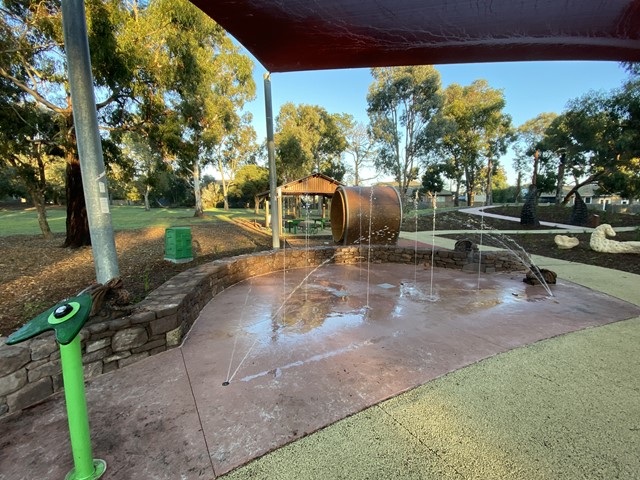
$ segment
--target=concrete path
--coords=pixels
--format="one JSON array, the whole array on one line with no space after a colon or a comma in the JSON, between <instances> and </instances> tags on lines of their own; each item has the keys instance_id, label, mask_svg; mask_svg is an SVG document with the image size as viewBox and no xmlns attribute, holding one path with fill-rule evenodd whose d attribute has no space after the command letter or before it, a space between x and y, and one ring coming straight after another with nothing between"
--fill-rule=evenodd
<instances>
[{"instance_id":1,"label":"concrete path","mask_svg":"<svg viewBox=\"0 0 640 480\"><path fill-rule=\"evenodd\" d=\"M504 233L518 234L519 233L533 234L540 233L589 233L593 232L594 228L567 224L540 221L540 225L552 228L552 230L513 230L505 231ZM500 219L505 221L520 222L519 218L491 213L491 209L498 206L484 206L482 207L476 207L462 208L459 211L476 216L482 216ZM616 227L615 230L620 232L625 231L633 231L638 227ZM439 234L458 233L464 233L466 230L446 231L438 231Z\"/></svg>"},{"instance_id":2,"label":"concrete path","mask_svg":"<svg viewBox=\"0 0 640 480\"><path fill-rule=\"evenodd\" d=\"M462 212L473 215L489 217L509 221L520 221L520 219L512 217L491 213L490 210L496 206L482 206L480 207L472 207L459 209ZM584 227L573 225L540 221L541 225L560 229L584 231L585 232L594 230L591 228Z\"/></svg>"}]
</instances>

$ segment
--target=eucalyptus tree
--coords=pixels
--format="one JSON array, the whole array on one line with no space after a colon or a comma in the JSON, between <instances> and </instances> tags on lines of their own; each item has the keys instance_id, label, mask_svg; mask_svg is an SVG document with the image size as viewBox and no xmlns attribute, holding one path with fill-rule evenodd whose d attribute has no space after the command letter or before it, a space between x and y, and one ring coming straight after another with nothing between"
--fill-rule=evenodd
<instances>
[{"instance_id":1,"label":"eucalyptus tree","mask_svg":"<svg viewBox=\"0 0 640 480\"><path fill-rule=\"evenodd\" d=\"M459 206L459 202L464 176L463 160L464 156L463 144L457 142L457 133L458 127L453 117L445 115L446 111L444 108L434 120L435 129L440 133L431 152L424 161L427 170L436 171L441 175L448 179L453 181L455 188L453 192L454 206ZM446 98L447 92L444 93ZM433 173L429 173L429 177Z\"/></svg>"},{"instance_id":2,"label":"eucalyptus tree","mask_svg":"<svg viewBox=\"0 0 640 480\"><path fill-rule=\"evenodd\" d=\"M331 171L335 166L335 161L347 147L346 132L341 127L344 123L344 118L337 114L330 114L322 107L315 105L297 105L289 102L282 105L276 120L276 129L275 142L277 146L277 159L278 169L282 176L282 180L289 181L309 174L315 171L331 175Z\"/></svg>"},{"instance_id":3,"label":"eucalyptus tree","mask_svg":"<svg viewBox=\"0 0 640 480\"><path fill-rule=\"evenodd\" d=\"M622 62L622 65L628 73L632 76L634 76L640 78L640 62Z\"/></svg>"},{"instance_id":4,"label":"eucalyptus tree","mask_svg":"<svg viewBox=\"0 0 640 480\"><path fill-rule=\"evenodd\" d=\"M416 178L420 159L425 158L432 143L430 124L442 105L441 85L439 72L432 66L408 66L398 67L372 68L371 73L374 80L370 86L367 97L368 107L367 111L369 116L372 136L378 149L374 164L380 172L392 175L397 183L402 201L405 201L409 183Z\"/></svg>"},{"instance_id":5,"label":"eucalyptus tree","mask_svg":"<svg viewBox=\"0 0 640 480\"><path fill-rule=\"evenodd\" d=\"M516 197L521 191L524 176L530 176L530 184L536 186L539 192L553 187L549 182L557 177L553 172L553 160L558 157L560 152L557 147L553 147L549 144L543 144L547 129L551 126L558 115L552 112L538 114L535 118L528 120L517 128L514 148L515 154L513 166L517 174ZM557 182L561 187L563 183L564 171L558 171ZM558 162L558 166L564 163Z\"/></svg>"},{"instance_id":6,"label":"eucalyptus tree","mask_svg":"<svg viewBox=\"0 0 640 480\"><path fill-rule=\"evenodd\" d=\"M66 58L64 50L60 1L4 0L0 10L0 77L21 91L24 102L36 104L40 107L49 111L59 130L58 145L66 161L66 183L67 213L65 246L76 247L89 244L90 240L73 120L71 100L66 71ZM126 10L123 3L116 1L87 2L86 9L91 60L98 101L96 108L100 114L104 114L104 108L126 95L131 77L132 61L139 47L128 50L117 45L117 33L122 29L126 18Z\"/></svg>"},{"instance_id":7,"label":"eucalyptus tree","mask_svg":"<svg viewBox=\"0 0 640 480\"><path fill-rule=\"evenodd\" d=\"M640 177L638 173L640 165L640 132L640 86L638 82L630 81L623 88L608 92L592 92L569 102L567 108L552 124L546 133L544 144L560 151L565 158L565 167L574 179L574 187L564 196L563 203L567 203L573 194L584 185L596 183L604 190L630 198L640 198Z\"/></svg>"},{"instance_id":8,"label":"eucalyptus tree","mask_svg":"<svg viewBox=\"0 0 640 480\"><path fill-rule=\"evenodd\" d=\"M496 183L493 178L496 174L496 180L500 180L500 176L505 170L497 163L497 159L506 153L508 148L515 138L515 132L513 128L510 115L504 114L499 115L495 124L486 133L486 158L487 160L485 190L486 198L485 205L493 205L493 188ZM499 181L496 188L503 188Z\"/></svg>"},{"instance_id":9,"label":"eucalyptus tree","mask_svg":"<svg viewBox=\"0 0 640 480\"><path fill-rule=\"evenodd\" d=\"M632 76L619 90L613 92L610 102L611 110L618 120L620 127L620 136L618 142L619 153L616 159L616 170L614 174L601 179L600 184L609 191L613 191L628 199L640 199L640 63L634 63L631 70Z\"/></svg>"},{"instance_id":10,"label":"eucalyptus tree","mask_svg":"<svg viewBox=\"0 0 640 480\"><path fill-rule=\"evenodd\" d=\"M501 166L493 166L492 172L489 169L489 164L480 170L479 175L479 179L481 183L485 185L491 181L491 188L486 191L501 190L505 190L508 186L508 182L507 175L505 169Z\"/></svg>"},{"instance_id":11,"label":"eucalyptus tree","mask_svg":"<svg viewBox=\"0 0 640 480\"><path fill-rule=\"evenodd\" d=\"M439 121L442 133L437 142L438 147L450 164L448 173L458 180L464 178L468 205L474 205L474 196L480 185L479 174L489 160L493 167L497 162L497 158L505 151L510 135L510 118L503 113L505 102L503 91L491 88L485 80L477 80L467 87L457 84L452 84L445 89L445 101Z\"/></svg>"},{"instance_id":12,"label":"eucalyptus tree","mask_svg":"<svg viewBox=\"0 0 640 480\"><path fill-rule=\"evenodd\" d=\"M47 219L46 211L47 173L53 164L62 162L61 152L56 143L55 138L57 133L55 124L52 120L50 113L34 104L25 103L19 100L20 92L16 91L17 97L9 95L0 94L0 173L9 174L20 181L36 211L39 226L44 238L50 239L52 235Z\"/></svg>"},{"instance_id":13,"label":"eucalyptus tree","mask_svg":"<svg viewBox=\"0 0 640 480\"><path fill-rule=\"evenodd\" d=\"M151 209L150 196L159 181L159 174L166 168L164 164L161 152L153 148L147 137L136 131L132 131L125 134L121 137L121 146L123 155L129 159L133 172L134 184L136 189L143 200L144 208L147 212Z\"/></svg>"},{"instance_id":14,"label":"eucalyptus tree","mask_svg":"<svg viewBox=\"0 0 640 480\"><path fill-rule=\"evenodd\" d=\"M255 96L255 84L252 77L253 64L249 57L240 53L239 49L221 27L190 2L186 0L157 0L149 5L149 15L154 21L155 28L149 37L161 39L152 56L162 68L154 71L152 79L158 87L149 90L156 95L146 94L147 107L155 124L149 127L149 135L161 148L168 160L173 160L190 179L195 197L195 216L202 216L201 185L202 168L213 161L213 154L223 140L232 130L237 113Z\"/></svg>"},{"instance_id":15,"label":"eucalyptus tree","mask_svg":"<svg viewBox=\"0 0 640 480\"><path fill-rule=\"evenodd\" d=\"M345 153L351 156L351 163L353 166L353 173L354 185L357 186L363 181L371 180L377 176L367 178L363 178L363 171L371 166L376 153L375 145L372 138L370 129L363 122L354 122L351 117L351 123L347 124L346 135L347 145Z\"/></svg>"},{"instance_id":16,"label":"eucalyptus tree","mask_svg":"<svg viewBox=\"0 0 640 480\"><path fill-rule=\"evenodd\" d=\"M234 180L234 184L230 195L240 198L246 202L254 201L254 212L258 215L260 202L259 195L269 190L269 169L255 164L246 164L239 168Z\"/></svg>"},{"instance_id":17,"label":"eucalyptus tree","mask_svg":"<svg viewBox=\"0 0 640 480\"><path fill-rule=\"evenodd\" d=\"M241 117L237 117L237 121L229 131L218 144L214 152L215 161L221 181L224 210L229 210L229 193L230 189L236 181L236 175L240 168L244 165L255 163L257 154L259 149L256 139L257 135L251 124L251 114L246 114Z\"/></svg>"}]
</instances>

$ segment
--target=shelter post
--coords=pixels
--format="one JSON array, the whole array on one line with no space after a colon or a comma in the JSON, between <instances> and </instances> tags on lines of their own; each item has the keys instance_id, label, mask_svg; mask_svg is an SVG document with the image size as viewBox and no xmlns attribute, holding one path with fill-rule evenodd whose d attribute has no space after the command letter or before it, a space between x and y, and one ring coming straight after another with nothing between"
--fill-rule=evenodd
<instances>
[{"instance_id":1,"label":"shelter post","mask_svg":"<svg viewBox=\"0 0 640 480\"><path fill-rule=\"evenodd\" d=\"M91 69L84 0L62 0L63 30L74 122L85 198L97 281L103 283L120 275L110 212L106 175L97 118L96 106Z\"/></svg>"},{"instance_id":2,"label":"shelter post","mask_svg":"<svg viewBox=\"0 0 640 480\"><path fill-rule=\"evenodd\" d=\"M272 207L278 204L277 193L277 178L275 160L275 152L271 89L270 74L265 72L264 77L265 103L266 115L267 142L267 146L269 166L270 192L270 200ZM272 244L273 249L280 249L280 214L281 210L277 208L272 208L271 216Z\"/></svg>"},{"instance_id":3,"label":"shelter post","mask_svg":"<svg viewBox=\"0 0 640 480\"><path fill-rule=\"evenodd\" d=\"M270 202L269 200L265 200L265 226L268 226L270 223Z\"/></svg>"},{"instance_id":4,"label":"shelter post","mask_svg":"<svg viewBox=\"0 0 640 480\"><path fill-rule=\"evenodd\" d=\"M276 203L277 207L272 210L277 213L277 221L276 225L279 232L283 233L283 224L282 219L283 205L283 201L281 189L277 188L277 199ZM272 224L273 222L273 213L272 215Z\"/></svg>"}]
</instances>

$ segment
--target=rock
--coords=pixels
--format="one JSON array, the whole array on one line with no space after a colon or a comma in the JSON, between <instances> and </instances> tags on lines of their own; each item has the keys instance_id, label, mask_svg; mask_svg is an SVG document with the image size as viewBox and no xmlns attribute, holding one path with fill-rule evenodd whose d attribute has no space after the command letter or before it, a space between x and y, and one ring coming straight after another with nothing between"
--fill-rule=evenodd
<instances>
[{"instance_id":1,"label":"rock","mask_svg":"<svg viewBox=\"0 0 640 480\"><path fill-rule=\"evenodd\" d=\"M477 251L478 249L477 245L474 244L474 242L468 239L462 239L457 241L456 240L454 247L454 251L468 252Z\"/></svg>"},{"instance_id":2,"label":"rock","mask_svg":"<svg viewBox=\"0 0 640 480\"><path fill-rule=\"evenodd\" d=\"M0 377L4 376L10 373L14 372L22 367L30 361L30 349L18 346L14 346L0 345Z\"/></svg>"},{"instance_id":3,"label":"rock","mask_svg":"<svg viewBox=\"0 0 640 480\"><path fill-rule=\"evenodd\" d=\"M16 391L24 386L27 382L27 373L25 369L21 369L9 375L0 378L0 397L7 395Z\"/></svg>"},{"instance_id":4,"label":"rock","mask_svg":"<svg viewBox=\"0 0 640 480\"><path fill-rule=\"evenodd\" d=\"M166 333L166 346L171 347L178 346L182 340L183 330L182 325L175 329L170 331Z\"/></svg>"},{"instance_id":5,"label":"rock","mask_svg":"<svg viewBox=\"0 0 640 480\"><path fill-rule=\"evenodd\" d=\"M95 341L91 341L87 342L86 348L86 352L89 353L97 351L109 346L111 343L111 337L106 337Z\"/></svg>"},{"instance_id":6,"label":"rock","mask_svg":"<svg viewBox=\"0 0 640 480\"><path fill-rule=\"evenodd\" d=\"M30 346L31 352L31 360L37 360L45 358L58 349L58 347L53 334L45 335L33 339Z\"/></svg>"},{"instance_id":7,"label":"rock","mask_svg":"<svg viewBox=\"0 0 640 480\"><path fill-rule=\"evenodd\" d=\"M630 241L622 242L608 239L607 237L612 237L616 235L615 231L610 224L600 224L592 233L590 240L590 246L592 250L605 253L640 253L640 241Z\"/></svg>"},{"instance_id":8,"label":"rock","mask_svg":"<svg viewBox=\"0 0 640 480\"><path fill-rule=\"evenodd\" d=\"M55 360L46 363L33 369L30 369L28 373L29 382L32 383L42 378L55 375L61 373L62 369L61 360Z\"/></svg>"},{"instance_id":9,"label":"rock","mask_svg":"<svg viewBox=\"0 0 640 480\"><path fill-rule=\"evenodd\" d=\"M15 411L20 410L41 401L53 393L52 382L49 377L38 380L37 382L28 384L20 390L6 397L10 411Z\"/></svg>"},{"instance_id":10,"label":"rock","mask_svg":"<svg viewBox=\"0 0 640 480\"><path fill-rule=\"evenodd\" d=\"M578 238L562 235L557 235L553 238L555 243L559 249L570 249L575 247L580 243Z\"/></svg>"},{"instance_id":11,"label":"rock","mask_svg":"<svg viewBox=\"0 0 640 480\"><path fill-rule=\"evenodd\" d=\"M140 327L129 328L116 332L113 337L112 344L112 350L115 352L119 352L131 349L142 345L147 342L148 338L146 330Z\"/></svg>"},{"instance_id":12,"label":"rock","mask_svg":"<svg viewBox=\"0 0 640 480\"><path fill-rule=\"evenodd\" d=\"M538 285L542 284L540 278L542 278L547 285L556 284L557 280L557 274L551 270L535 267L537 266L532 265L526 275L522 282L532 285Z\"/></svg>"},{"instance_id":13,"label":"rock","mask_svg":"<svg viewBox=\"0 0 640 480\"><path fill-rule=\"evenodd\" d=\"M98 361L90 363L84 365L83 370L84 378L85 380L96 376L102 374L103 369L103 365L101 361Z\"/></svg>"},{"instance_id":14,"label":"rock","mask_svg":"<svg viewBox=\"0 0 640 480\"><path fill-rule=\"evenodd\" d=\"M177 327L178 320L177 319L177 314L174 313L170 315L156 319L150 323L151 334L154 335L167 332L173 330Z\"/></svg>"}]
</instances>

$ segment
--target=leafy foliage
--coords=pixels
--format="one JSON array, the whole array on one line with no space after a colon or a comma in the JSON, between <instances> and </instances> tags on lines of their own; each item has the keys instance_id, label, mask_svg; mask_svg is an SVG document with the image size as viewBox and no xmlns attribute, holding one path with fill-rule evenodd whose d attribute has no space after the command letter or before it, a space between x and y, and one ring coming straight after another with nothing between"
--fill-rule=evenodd
<instances>
[{"instance_id":1,"label":"leafy foliage","mask_svg":"<svg viewBox=\"0 0 640 480\"><path fill-rule=\"evenodd\" d=\"M296 105L289 102L282 105L276 120L276 129L275 140L277 147L276 152L277 156L276 162L280 180L286 182L317 172L332 176L344 176L344 169L339 162L340 155L348 148L344 129L340 128L344 123L344 119L337 115L328 113L324 108L314 105Z\"/></svg>"},{"instance_id":2,"label":"leafy foliage","mask_svg":"<svg viewBox=\"0 0 640 480\"><path fill-rule=\"evenodd\" d=\"M371 71L374 81L370 86L367 97L369 118L371 125L371 134L378 148L375 165L379 171L393 176L397 182L402 201L405 201L409 183L417 178L418 161L426 156L433 142L432 120L440 110L443 101L441 91L440 76L433 66L411 66L407 67L395 67L375 68Z\"/></svg>"},{"instance_id":3,"label":"leafy foliage","mask_svg":"<svg viewBox=\"0 0 640 480\"><path fill-rule=\"evenodd\" d=\"M268 169L254 164L247 164L240 168L236 174L234 187L232 188L231 195L239 206L244 206L253 203L257 213L259 205L258 195L269 190L269 173Z\"/></svg>"},{"instance_id":4,"label":"leafy foliage","mask_svg":"<svg viewBox=\"0 0 640 480\"><path fill-rule=\"evenodd\" d=\"M632 79L621 89L610 92L592 92L569 103L567 110L554 120L545 133L543 145L550 149L555 149L564 166L574 179L574 186L564 199L565 204L579 187L592 183L597 183L601 189L610 193L616 193L628 198L640 198L640 176L638 172L638 160L640 151L640 82Z\"/></svg>"},{"instance_id":5,"label":"leafy foliage","mask_svg":"<svg viewBox=\"0 0 640 480\"><path fill-rule=\"evenodd\" d=\"M491 163L496 162L500 155L504 154L512 136L510 117L504 114L505 101L503 91L491 88L485 80L477 80L467 87L452 83L445 91L445 103L437 122L439 126L440 135L436 142L439 154L445 158L449 166L443 171L459 185L464 177L466 187L468 204L473 206L473 195L478 190L481 171L489 159Z\"/></svg>"}]
</instances>

